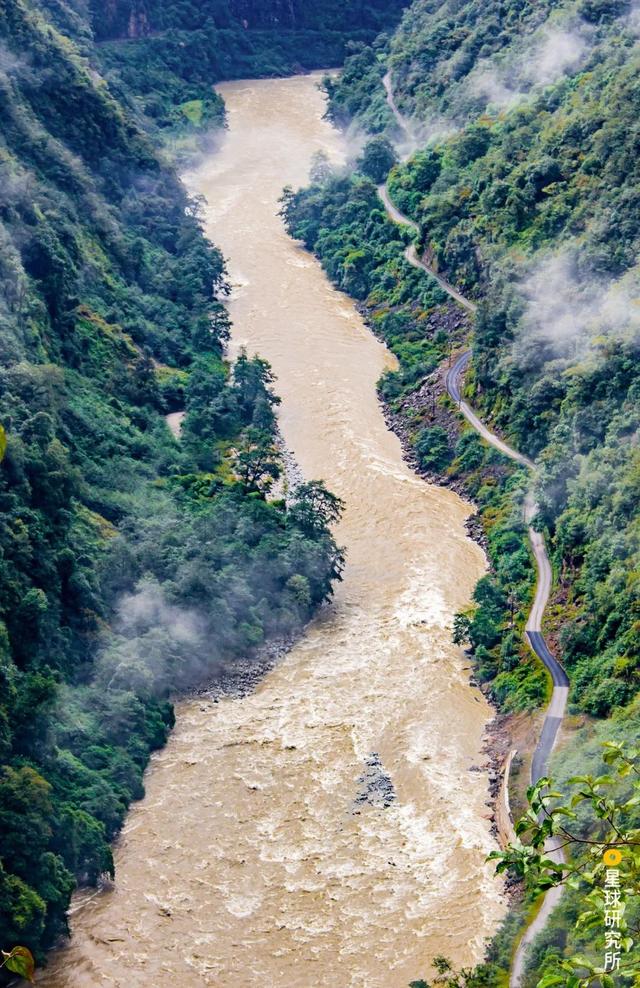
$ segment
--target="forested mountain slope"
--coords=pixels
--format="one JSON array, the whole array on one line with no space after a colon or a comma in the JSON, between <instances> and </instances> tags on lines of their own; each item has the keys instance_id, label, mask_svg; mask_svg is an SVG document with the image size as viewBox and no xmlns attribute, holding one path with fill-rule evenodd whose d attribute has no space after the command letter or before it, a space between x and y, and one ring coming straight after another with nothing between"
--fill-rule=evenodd
<instances>
[{"instance_id":1,"label":"forested mountain slope","mask_svg":"<svg viewBox=\"0 0 640 988\"><path fill-rule=\"evenodd\" d=\"M187 124L196 135L206 136L209 125L222 117L222 103L211 88L219 80L267 76L282 76L300 71L341 65L351 43L369 44L381 30L395 26L405 5L404 0L322 0L316 4L301 0L190 0L114 0L110 3L92 2L85 8L77 8L67 0L45 0L51 17L96 59L120 99L132 102L146 121L175 142ZM93 36L98 43L93 49Z\"/></svg>"},{"instance_id":2,"label":"forested mountain slope","mask_svg":"<svg viewBox=\"0 0 640 988\"><path fill-rule=\"evenodd\" d=\"M480 116L488 106L495 112L512 108L522 98L586 68L592 55L598 61L597 44L621 35L636 36L638 24L638 4L633 0L492 0L486 4L478 0L413 0L392 38L382 35L372 47L366 47L346 60L345 69L332 92L333 113L345 120L362 118L368 130L396 129L380 83L385 71L390 70L393 80L394 99L400 110L408 116L422 143Z\"/></svg>"},{"instance_id":3,"label":"forested mountain slope","mask_svg":"<svg viewBox=\"0 0 640 988\"><path fill-rule=\"evenodd\" d=\"M396 204L420 225L420 248L455 284L481 301L474 337L474 401L517 445L541 461L540 499L556 552L558 591L565 603L560 646L572 672L573 698L588 712L601 716L634 698L639 683L637 551L638 308L637 259L640 237L637 142L640 54L634 5L619 3L551 3L542 24L542 5L496 3L493 17L486 5L417 3L409 9L390 45L389 62L398 103L416 109L415 126L428 128L432 113L448 126L392 172L389 187ZM334 115L340 116L356 88L357 117L364 123L380 92L364 104L360 87L345 77L338 87L331 86ZM358 270L366 272L374 257L373 226L362 232ZM380 81L386 58L381 48L353 56L371 65ZM542 74L531 58L554 44L554 69ZM496 85L483 91L476 75L481 64L483 77ZM335 235L319 245L323 254L341 239ZM368 215L377 222L379 210L373 198ZM396 267L401 280L415 277ZM373 286L369 277L362 296Z\"/></svg>"},{"instance_id":4,"label":"forested mountain slope","mask_svg":"<svg viewBox=\"0 0 640 988\"><path fill-rule=\"evenodd\" d=\"M579 742L592 736L623 739L636 734L640 664L639 500L640 490L640 323L638 170L640 67L640 9L637 3L608 0L530 3L525 0L485 3L414 0L395 34L351 55L339 81L327 80L333 118L342 124L395 138L404 137L385 99L383 79L388 71L396 104L407 117L413 144L407 161L392 168L388 185L394 203L418 224L418 252L480 305L471 338L473 354L468 393L481 415L541 465L536 493L553 553L554 593L545 628L569 672L573 711L587 715ZM401 372L383 381L382 392L421 466L464 482L478 504L493 566L476 590L474 610L457 621L457 640L471 640L479 674L506 710L532 705L545 695L519 634L530 593L520 515L525 480L464 431L458 439L431 372L464 337L463 316L454 317L435 286L418 285L402 254L409 234L387 220L372 180L382 180L369 167L388 153L380 136L360 159L359 174L320 177L313 187L286 199L289 228L319 254L335 282L364 301L373 324L401 359ZM584 938L570 930L577 900L568 898L538 949L528 983L535 984L547 953L562 950L568 939L588 951ZM581 746L573 747L572 769L581 771ZM599 771L592 751L588 763Z\"/></svg>"},{"instance_id":5,"label":"forested mountain slope","mask_svg":"<svg viewBox=\"0 0 640 988\"><path fill-rule=\"evenodd\" d=\"M232 369L221 358L227 327L223 259L203 235L195 204L96 70L50 19L47 6L4 0L0 4L0 420L9 438L0 483L0 947L25 944L39 956L66 927L66 911L72 887L113 871L109 842L121 825L129 802L142 795L142 774L150 752L164 742L173 718L168 692L217 677L235 656L245 656L268 638L294 633L329 593L342 561L326 526L340 506L320 485L302 485L287 505L264 497L282 465L273 439L275 397L269 367L258 358L240 357ZM182 441L173 439L163 415L186 407ZM71 7L58 6L57 24L74 15L77 34L88 29Z\"/></svg>"},{"instance_id":6,"label":"forested mountain slope","mask_svg":"<svg viewBox=\"0 0 640 988\"><path fill-rule=\"evenodd\" d=\"M399 2L387 3L377 0L360 3L355 0L323 0L319 3L309 3L305 0L205 0L201 2L181 2L161 0L116 0L108 5L91 3L92 20L95 25L97 39L140 37L168 29L199 30L209 26L218 30L253 32L259 31L288 32L308 32L318 41L332 35L341 37L342 43L349 38L373 39L376 34L399 16L403 8ZM272 47L278 49L279 42L275 35L272 39Z\"/></svg>"}]
</instances>

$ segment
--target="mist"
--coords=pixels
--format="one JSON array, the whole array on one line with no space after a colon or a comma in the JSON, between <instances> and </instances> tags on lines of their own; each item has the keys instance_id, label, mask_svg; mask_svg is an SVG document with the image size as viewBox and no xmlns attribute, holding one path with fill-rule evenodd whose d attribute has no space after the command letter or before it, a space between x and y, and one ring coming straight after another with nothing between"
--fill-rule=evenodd
<instances>
[{"instance_id":1,"label":"mist","mask_svg":"<svg viewBox=\"0 0 640 988\"><path fill-rule=\"evenodd\" d=\"M633 34L640 35L640 0L633 0L630 10L624 19L625 27L633 33Z\"/></svg>"},{"instance_id":2,"label":"mist","mask_svg":"<svg viewBox=\"0 0 640 988\"><path fill-rule=\"evenodd\" d=\"M570 26L546 23L535 34L526 49L510 54L509 58L500 64L488 59L479 62L467 78L466 85L470 92L483 94L488 103L501 110L509 109L528 97L533 91L545 88L578 69L586 58L592 46L592 29L581 19Z\"/></svg>"},{"instance_id":3,"label":"mist","mask_svg":"<svg viewBox=\"0 0 640 988\"><path fill-rule=\"evenodd\" d=\"M545 87L554 83L579 67L589 50L591 44L588 27L584 22L580 22L573 30L550 26L542 29L542 35L531 54L531 60L524 65L523 78L530 80L533 85Z\"/></svg>"},{"instance_id":4,"label":"mist","mask_svg":"<svg viewBox=\"0 0 640 988\"><path fill-rule=\"evenodd\" d=\"M147 577L140 581L133 592L122 596L117 603L113 625L114 637L99 657L96 668L98 682L108 689L131 689L140 694L161 694L169 689L175 682L188 683L196 680L203 670L203 648L205 641L206 622L195 610L177 606L169 601L162 586L153 578Z\"/></svg>"},{"instance_id":5,"label":"mist","mask_svg":"<svg viewBox=\"0 0 640 988\"><path fill-rule=\"evenodd\" d=\"M27 66L26 60L18 57L7 48L6 44L0 43L0 75L9 76L16 74L23 68Z\"/></svg>"},{"instance_id":6,"label":"mist","mask_svg":"<svg viewBox=\"0 0 640 988\"><path fill-rule=\"evenodd\" d=\"M580 258L575 248L567 248L545 258L531 270L520 286L520 293L525 303L519 331L513 347L513 357L518 365L529 368L537 367L552 361L562 361L568 364L589 357L597 359L598 352L608 341L635 342L640 341L640 269L637 265L618 280L599 278L581 270Z\"/></svg>"}]
</instances>

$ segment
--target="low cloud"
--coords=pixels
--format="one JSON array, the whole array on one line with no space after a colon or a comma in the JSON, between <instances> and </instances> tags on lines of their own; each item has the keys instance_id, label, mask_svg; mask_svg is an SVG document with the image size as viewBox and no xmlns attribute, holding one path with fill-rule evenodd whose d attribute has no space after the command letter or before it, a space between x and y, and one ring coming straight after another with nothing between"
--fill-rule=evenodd
<instances>
[{"instance_id":1,"label":"low cloud","mask_svg":"<svg viewBox=\"0 0 640 988\"><path fill-rule=\"evenodd\" d=\"M0 75L7 76L12 76L18 74L28 66L26 59L17 57L5 44L0 43Z\"/></svg>"},{"instance_id":2,"label":"low cloud","mask_svg":"<svg viewBox=\"0 0 640 988\"><path fill-rule=\"evenodd\" d=\"M166 632L178 643L192 645L199 641L205 629L204 623L194 610L188 610L169 603L160 585L151 579L139 583L136 592L123 596L119 601L115 624L116 630L128 636L136 636L152 629L160 629Z\"/></svg>"},{"instance_id":3,"label":"low cloud","mask_svg":"<svg viewBox=\"0 0 640 988\"><path fill-rule=\"evenodd\" d=\"M640 35L640 0L635 0L632 4L629 12L624 19L625 25L633 34Z\"/></svg>"},{"instance_id":4,"label":"low cloud","mask_svg":"<svg viewBox=\"0 0 640 988\"><path fill-rule=\"evenodd\" d=\"M205 620L193 609L182 608L169 601L164 590L155 580L148 578L139 582L134 592L121 597L116 610L114 625L114 636L99 658L97 669L98 681L107 689L132 689L139 693L161 695L176 682L186 685L197 682L206 670L212 672L211 654L212 648L208 646Z\"/></svg>"},{"instance_id":5,"label":"low cloud","mask_svg":"<svg viewBox=\"0 0 640 988\"><path fill-rule=\"evenodd\" d=\"M576 29L570 30L548 27L543 29L532 54L532 59L523 66L523 76L535 85L544 87L552 84L579 67L588 52L590 45L586 23L580 23Z\"/></svg>"},{"instance_id":6,"label":"low cloud","mask_svg":"<svg viewBox=\"0 0 640 988\"><path fill-rule=\"evenodd\" d=\"M528 94L516 86L509 84L505 72L485 60L479 63L469 76L467 82L467 87L475 94L481 94L487 103L502 110L509 109L523 99Z\"/></svg>"},{"instance_id":7,"label":"low cloud","mask_svg":"<svg viewBox=\"0 0 640 988\"><path fill-rule=\"evenodd\" d=\"M524 313L520 321L520 330L514 344L514 359L522 367L538 367L551 361L562 361L569 364L590 354L596 355L600 346L612 340L640 342L640 270L637 266L617 281L591 277L582 273L577 252L567 248L541 262L522 283L520 293L525 301Z\"/></svg>"},{"instance_id":8,"label":"low cloud","mask_svg":"<svg viewBox=\"0 0 640 988\"><path fill-rule=\"evenodd\" d=\"M502 110L509 109L538 89L544 88L557 82L566 75L577 70L587 57L591 47L591 31L585 22L580 21L571 27L546 24L534 34L529 45L515 57L500 64L490 60L481 60L467 78L467 86L471 92L482 94L488 102Z\"/></svg>"}]
</instances>

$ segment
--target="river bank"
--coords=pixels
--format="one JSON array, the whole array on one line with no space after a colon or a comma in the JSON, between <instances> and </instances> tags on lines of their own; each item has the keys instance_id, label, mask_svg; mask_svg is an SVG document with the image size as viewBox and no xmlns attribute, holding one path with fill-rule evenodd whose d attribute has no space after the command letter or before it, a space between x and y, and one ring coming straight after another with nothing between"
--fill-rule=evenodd
<instances>
[{"instance_id":1,"label":"river bank","mask_svg":"<svg viewBox=\"0 0 640 988\"><path fill-rule=\"evenodd\" d=\"M426 482L451 489L467 501L472 510L465 522L465 528L470 538L481 547L489 568L488 543L486 533L464 477L450 476L446 472L426 469L419 461L412 438L411 421L427 411L430 424L437 425L445 430L453 447L462 433L460 417L454 411L448 398L446 377L457 351L452 349L450 358L439 366L419 387L404 399L400 409L379 394L379 398L387 426L399 439L404 460L413 472ZM505 771L515 750L528 750L530 740L534 743L536 724L501 712L492 697L490 688L482 685L472 676L472 682L482 690L493 711L493 717L487 726L481 754L485 760L480 770L488 771L489 785L488 816L494 836L503 848L514 836L513 823ZM445 331L453 346L462 347L470 334L472 327L470 315L457 305L441 306L432 316L437 328L431 332ZM371 331L375 333L376 327L372 312L364 303L358 303L357 308ZM507 885L511 896L521 896L521 884L511 882Z\"/></svg>"}]
</instances>

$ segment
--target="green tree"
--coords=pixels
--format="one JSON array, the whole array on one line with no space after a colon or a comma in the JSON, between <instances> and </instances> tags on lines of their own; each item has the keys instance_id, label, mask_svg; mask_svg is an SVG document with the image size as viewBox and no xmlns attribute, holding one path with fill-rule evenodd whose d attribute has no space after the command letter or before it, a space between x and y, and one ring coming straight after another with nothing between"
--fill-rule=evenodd
<instances>
[{"instance_id":1,"label":"green tree","mask_svg":"<svg viewBox=\"0 0 640 988\"><path fill-rule=\"evenodd\" d=\"M454 644L459 645L463 645L469 641L470 637L470 632L472 624L472 615L465 612L455 613L454 619L452 637Z\"/></svg>"},{"instance_id":2,"label":"green tree","mask_svg":"<svg viewBox=\"0 0 640 988\"><path fill-rule=\"evenodd\" d=\"M378 135L367 142L358 163L360 171L377 184L383 183L386 179L389 172L398 161L398 157L390 141L382 135Z\"/></svg>"},{"instance_id":3,"label":"green tree","mask_svg":"<svg viewBox=\"0 0 640 988\"><path fill-rule=\"evenodd\" d=\"M414 447L418 456L421 466L426 469L442 471L452 459L452 453L449 443L448 435L445 429L440 426L436 425L421 430L415 442Z\"/></svg>"},{"instance_id":4,"label":"green tree","mask_svg":"<svg viewBox=\"0 0 640 988\"><path fill-rule=\"evenodd\" d=\"M235 470L241 484L246 490L264 493L268 492L282 471L282 455L274 443L271 435L265 431L250 427L241 433L241 441L236 450L235 463Z\"/></svg>"},{"instance_id":5,"label":"green tree","mask_svg":"<svg viewBox=\"0 0 640 988\"><path fill-rule=\"evenodd\" d=\"M528 790L529 811L515 826L519 841L503 852L495 852L489 857L498 861L497 872L511 871L525 880L538 893L560 885L580 892L582 907L575 924L577 932L589 934L582 951L568 956L549 956L540 975L537 988L551 988L556 985L571 988L614 988L622 977L626 983L637 984L640 978L640 955L636 948L640 932L634 900L640 881L640 829L637 809L640 804L640 748L619 742L606 742L604 760L610 770L600 775L581 775L568 779L569 795L553 790L551 779L542 778ZM614 928L606 918L612 908L606 888L614 889L610 900L615 903L616 919ZM617 945L614 952L604 944L610 940L605 931L613 928ZM606 954L618 954L619 971L606 958ZM564 860L558 860L558 850L564 851Z\"/></svg>"},{"instance_id":6,"label":"green tree","mask_svg":"<svg viewBox=\"0 0 640 988\"><path fill-rule=\"evenodd\" d=\"M321 535L327 527L333 525L339 520L344 509L344 502L338 497L327 489L321 481L311 481L299 485L295 488L292 505L290 511L290 518L304 532L313 537Z\"/></svg>"},{"instance_id":7,"label":"green tree","mask_svg":"<svg viewBox=\"0 0 640 988\"><path fill-rule=\"evenodd\" d=\"M487 969L464 969L456 971L449 960L442 956L437 956L431 962L437 974L432 981L419 980L410 982L409 988L435 988L439 986L443 988L495 988L494 973Z\"/></svg>"},{"instance_id":8,"label":"green tree","mask_svg":"<svg viewBox=\"0 0 640 988\"><path fill-rule=\"evenodd\" d=\"M312 156L309 177L312 184L323 185L333 176L333 170L329 156L323 149L314 152Z\"/></svg>"}]
</instances>

